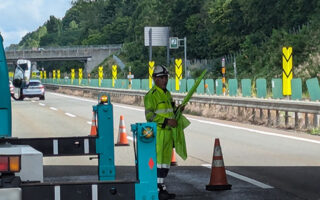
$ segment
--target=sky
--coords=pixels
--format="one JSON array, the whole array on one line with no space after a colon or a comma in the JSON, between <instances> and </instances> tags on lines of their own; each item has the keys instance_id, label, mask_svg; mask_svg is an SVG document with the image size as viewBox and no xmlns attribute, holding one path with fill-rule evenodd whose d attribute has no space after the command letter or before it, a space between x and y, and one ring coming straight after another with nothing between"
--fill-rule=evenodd
<instances>
[{"instance_id":1,"label":"sky","mask_svg":"<svg viewBox=\"0 0 320 200\"><path fill-rule=\"evenodd\" d=\"M54 15L56 17L61 19L65 14L65 13L71 6L71 0L0 0L0 32L4 40L4 47L7 47L11 44L16 44L20 42L23 36L29 32L35 31L39 26L41 26L49 19L50 15Z\"/></svg>"}]
</instances>

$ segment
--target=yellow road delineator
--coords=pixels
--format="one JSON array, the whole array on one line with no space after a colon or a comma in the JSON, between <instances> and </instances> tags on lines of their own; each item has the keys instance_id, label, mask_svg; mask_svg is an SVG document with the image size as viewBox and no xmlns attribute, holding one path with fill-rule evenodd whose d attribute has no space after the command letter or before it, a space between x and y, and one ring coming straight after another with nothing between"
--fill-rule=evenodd
<instances>
[{"instance_id":1,"label":"yellow road delineator","mask_svg":"<svg viewBox=\"0 0 320 200\"><path fill-rule=\"evenodd\" d=\"M99 87L101 87L101 83L103 79L103 66L99 66L99 73L98 71L99 77Z\"/></svg>"},{"instance_id":2,"label":"yellow road delineator","mask_svg":"<svg viewBox=\"0 0 320 200\"><path fill-rule=\"evenodd\" d=\"M115 85L115 80L117 80L117 65L112 65L112 87L116 86Z\"/></svg>"},{"instance_id":3,"label":"yellow road delineator","mask_svg":"<svg viewBox=\"0 0 320 200\"><path fill-rule=\"evenodd\" d=\"M152 77L154 69L155 62L153 61L149 61L149 89L153 88L152 87Z\"/></svg>"},{"instance_id":4,"label":"yellow road delineator","mask_svg":"<svg viewBox=\"0 0 320 200\"><path fill-rule=\"evenodd\" d=\"M55 81L56 77L56 70L53 70L53 78Z\"/></svg>"},{"instance_id":5,"label":"yellow road delineator","mask_svg":"<svg viewBox=\"0 0 320 200\"><path fill-rule=\"evenodd\" d=\"M78 77L79 81L79 84L80 86L83 78L83 73L82 68L79 68L78 71L78 75L79 79Z\"/></svg>"},{"instance_id":6,"label":"yellow road delineator","mask_svg":"<svg viewBox=\"0 0 320 200\"><path fill-rule=\"evenodd\" d=\"M60 76L61 78L60 74L60 70L57 70L57 78L59 83L60 81Z\"/></svg>"},{"instance_id":7,"label":"yellow road delineator","mask_svg":"<svg viewBox=\"0 0 320 200\"><path fill-rule=\"evenodd\" d=\"M282 74L283 80L283 95L288 95L286 96L292 95L291 85L291 81L293 77L292 66L292 47L283 47L282 52L283 70Z\"/></svg>"},{"instance_id":8,"label":"yellow road delineator","mask_svg":"<svg viewBox=\"0 0 320 200\"><path fill-rule=\"evenodd\" d=\"M182 80L182 59L175 59L175 80L176 82L175 87L178 92L180 89L180 80Z\"/></svg>"},{"instance_id":9,"label":"yellow road delineator","mask_svg":"<svg viewBox=\"0 0 320 200\"><path fill-rule=\"evenodd\" d=\"M71 69L71 84L73 84L73 80L75 79L75 69Z\"/></svg>"}]
</instances>

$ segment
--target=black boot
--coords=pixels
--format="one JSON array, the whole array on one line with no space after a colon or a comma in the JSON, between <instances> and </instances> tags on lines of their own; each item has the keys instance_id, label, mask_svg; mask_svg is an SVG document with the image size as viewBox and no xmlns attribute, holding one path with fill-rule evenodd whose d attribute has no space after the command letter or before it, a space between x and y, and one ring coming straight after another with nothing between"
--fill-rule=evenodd
<instances>
[{"instance_id":1,"label":"black boot","mask_svg":"<svg viewBox=\"0 0 320 200\"><path fill-rule=\"evenodd\" d=\"M175 199L176 195L172 193L168 193L168 191L166 189L165 185L161 184L162 185L158 185L159 191L159 200L162 200Z\"/></svg>"}]
</instances>

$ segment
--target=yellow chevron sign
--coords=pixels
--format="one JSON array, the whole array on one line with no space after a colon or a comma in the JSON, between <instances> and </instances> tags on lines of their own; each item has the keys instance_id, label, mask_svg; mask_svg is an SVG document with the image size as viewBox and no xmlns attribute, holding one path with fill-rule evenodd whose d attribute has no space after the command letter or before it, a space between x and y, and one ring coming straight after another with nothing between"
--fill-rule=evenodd
<instances>
[{"instance_id":1,"label":"yellow chevron sign","mask_svg":"<svg viewBox=\"0 0 320 200\"><path fill-rule=\"evenodd\" d=\"M79 68L78 71L78 77L79 85L81 85L81 82L83 78L83 75L82 68Z\"/></svg>"},{"instance_id":2,"label":"yellow chevron sign","mask_svg":"<svg viewBox=\"0 0 320 200\"><path fill-rule=\"evenodd\" d=\"M155 62L153 61L149 61L149 88L152 88L152 77L154 69Z\"/></svg>"},{"instance_id":3,"label":"yellow chevron sign","mask_svg":"<svg viewBox=\"0 0 320 200\"><path fill-rule=\"evenodd\" d=\"M182 59L175 59L175 78L176 82L175 87L176 85L176 90L179 91L180 89L180 80L182 80Z\"/></svg>"},{"instance_id":4,"label":"yellow chevron sign","mask_svg":"<svg viewBox=\"0 0 320 200\"><path fill-rule=\"evenodd\" d=\"M53 79L56 79L56 70L53 70Z\"/></svg>"},{"instance_id":5,"label":"yellow chevron sign","mask_svg":"<svg viewBox=\"0 0 320 200\"><path fill-rule=\"evenodd\" d=\"M290 95L292 94L291 87L291 81L293 76L292 67L292 47L283 47L282 52L283 53L282 57L283 65L283 71L282 75L283 79L283 95Z\"/></svg>"},{"instance_id":6,"label":"yellow chevron sign","mask_svg":"<svg viewBox=\"0 0 320 200\"><path fill-rule=\"evenodd\" d=\"M99 73L99 80L98 78L99 82L99 87L101 87L101 83L103 78L103 66L99 66L98 75Z\"/></svg>"},{"instance_id":7,"label":"yellow chevron sign","mask_svg":"<svg viewBox=\"0 0 320 200\"><path fill-rule=\"evenodd\" d=\"M57 79L60 79L61 75L60 77L60 70L57 70Z\"/></svg>"},{"instance_id":8,"label":"yellow chevron sign","mask_svg":"<svg viewBox=\"0 0 320 200\"><path fill-rule=\"evenodd\" d=\"M117 65L112 65L112 86L113 88L115 84L115 80L117 79Z\"/></svg>"}]
</instances>

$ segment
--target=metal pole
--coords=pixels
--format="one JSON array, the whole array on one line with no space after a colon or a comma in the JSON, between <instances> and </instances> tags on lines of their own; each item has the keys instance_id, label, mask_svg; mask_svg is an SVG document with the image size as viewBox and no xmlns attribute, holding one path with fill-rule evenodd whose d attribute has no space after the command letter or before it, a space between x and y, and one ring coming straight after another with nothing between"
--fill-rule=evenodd
<instances>
[{"instance_id":1,"label":"metal pole","mask_svg":"<svg viewBox=\"0 0 320 200\"><path fill-rule=\"evenodd\" d=\"M222 72L222 82L223 86L222 91L223 89L223 94L225 97L226 93L225 78L225 74L226 70L225 65L225 58L222 58L222 70L221 68Z\"/></svg>"},{"instance_id":2,"label":"metal pole","mask_svg":"<svg viewBox=\"0 0 320 200\"><path fill-rule=\"evenodd\" d=\"M184 56L185 70L185 79L189 78L187 76L188 71L187 73L187 39L188 38L184 37Z\"/></svg>"},{"instance_id":3,"label":"metal pole","mask_svg":"<svg viewBox=\"0 0 320 200\"><path fill-rule=\"evenodd\" d=\"M167 43L167 67L169 67L170 62L169 64L170 59L169 44L169 37L170 33L168 32L170 32L170 28L168 28Z\"/></svg>"},{"instance_id":4,"label":"metal pole","mask_svg":"<svg viewBox=\"0 0 320 200\"><path fill-rule=\"evenodd\" d=\"M129 66L129 89L133 88L132 87L131 73L131 66Z\"/></svg>"},{"instance_id":5,"label":"metal pole","mask_svg":"<svg viewBox=\"0 0 320 200\"><path fill-rule=\"evenodd\" d=\"M149 61L152 61L152 28L150 28L149 31Z\"/></svg>"},{"instance_id":6,"label":"metal pole","mask_svg":"<svg viewBox=\"0 0 320 200\"><path fill-rule=\"evenodd\" d=\"M236 62L236 57L234 57L234 64L233 62L234 70L234 75L235 79L237 79L237 75Z\"/></svg>"}]
</instances>

